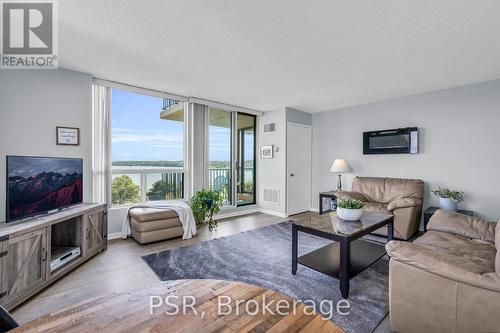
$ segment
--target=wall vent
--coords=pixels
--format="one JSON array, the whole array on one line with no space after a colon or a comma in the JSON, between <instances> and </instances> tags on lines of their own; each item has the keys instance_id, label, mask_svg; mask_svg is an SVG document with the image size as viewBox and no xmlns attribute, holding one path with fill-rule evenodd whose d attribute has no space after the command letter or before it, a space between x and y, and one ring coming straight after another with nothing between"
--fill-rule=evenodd
<instances>
[{"instance_id":1,"label":"wall vent","mask_svg":"<svg viewBox=\"0 0 500 333\"><path fill-rule=\"evenodd\" d=\"M279 191L275 189L271 189L265 188L263 190L263 201L267 202L278 203L279 201Z\"/></svg>"},{"instance_id":2,"label":"wall vent","mask_svg":"<svg viewBox=\"0 0 500 333\"><path fill-rule=\"evenodd\" d=\"M267 123L269 124L264 124L264 132L275 132L275 123Z\"/></svg>"}]
</instances>

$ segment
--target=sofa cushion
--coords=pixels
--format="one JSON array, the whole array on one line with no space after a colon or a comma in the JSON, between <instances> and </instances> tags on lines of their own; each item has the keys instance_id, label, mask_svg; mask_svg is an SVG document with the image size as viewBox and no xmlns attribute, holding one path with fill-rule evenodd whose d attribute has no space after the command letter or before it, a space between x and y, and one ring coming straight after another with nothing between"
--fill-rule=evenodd
<instances>
[{"instance_id":1,"label":"sofa cushion","mask_svg":"<svg viewBox=\"0 0 500 333\"><path fill-rule=\"evenodd\" d=\"M133 208L129 210L129 215L138 222L143 222L150 221L167 219L174 218L178 217L177 213L173 210L162 208Z\"/></svg>"},{"instance_id":2,"label":"sofa cushion","mask_svg":"<svg viewBox=\"0 0 500 333\"><path fill-rule=\"evenodd\" d=\"M472 239L450 233L437 231L428 231L415 240L414 243L438 253L441 260L445 260L449 264L464 270L480 274L495 272L495 263L496 249L494 245L488 242L476 239Z\"/></svg>"},{"instance_id":3,"label":"sofa cushion","mask_svg":"<svg viewBox=\"0 0 500 333\"><path fill-rule=\"evenodd\" d=\"M390 214L390 213L387 208L387 205L385 204L374 202L365 202L363 208L363 209L367 211L374 212L386 213Z\"/></svg>"},{"instance_id":4,"label":"sofa cushion","mask_svg":"<svg viewBox=\"0 0 500 333\"><path fill-rule=\"evenodd\" d=\"M498 273L500 273L500 219L499 219L496 224L495 233L495 244L497 252L496 254L495 271Z\"/></svg>"},{"instance_id":5,"label":"sofa cushion","mask_svg":"<svg viewBox=\"0 0 500 333\"><path fill-rule=\"evenodd\" d=\"M406 198L423 199L424 182L422 180L414 179L386 178L372 177L354 177L352 184L352 191L360 192L370 201L388 204L392 201L401 198Z\"/></svg>"},{"instance_id":6,"label":"sofa cushion","mask_svg":"<svg viewBox=\"0 0 500 333\"><path fill-rule=\"evenodd\" d=\"M427 226L427 230L441 231L474 239L479 239L493 243L495 242L495 230L494 232L495 225L485 220L475 217L465 215L454 212L450 212L440 209L433 214Z\"/></svg>"}]
</instances>

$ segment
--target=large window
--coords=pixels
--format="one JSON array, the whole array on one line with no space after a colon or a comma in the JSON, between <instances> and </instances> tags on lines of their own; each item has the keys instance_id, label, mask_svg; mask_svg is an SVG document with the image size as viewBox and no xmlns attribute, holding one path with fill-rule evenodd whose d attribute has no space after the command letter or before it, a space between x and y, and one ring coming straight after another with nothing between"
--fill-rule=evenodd
<instances>
[{"instance_id":1,"label":"large window","mask_svg":"<svg viewBox=\"0 0 500 333\"><path fill-rule=\"evenodd\" d=\"M208 141L209 161L208 179L209 187L223 193L225 205L232 205L241 206L255 203L255 136L256 116L234 112L229 112L221 109L209 108Z\"/></svg>"},{"instance_id":2,"label":"large window","mask_svg":"<svg viewBox=\"0 0 500 333\"><path fill-rule=\"evenodd\" d=\"M112 95L112 205L119 205L157 200L184 198L184 102L145 95L113 88Z\"/></svg>"}]
</instances>

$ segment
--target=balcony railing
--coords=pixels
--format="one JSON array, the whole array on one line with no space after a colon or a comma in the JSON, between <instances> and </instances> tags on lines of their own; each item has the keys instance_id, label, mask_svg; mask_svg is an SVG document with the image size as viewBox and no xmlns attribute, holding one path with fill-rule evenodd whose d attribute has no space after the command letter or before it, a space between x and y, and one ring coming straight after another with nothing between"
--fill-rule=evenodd
<instances>
[{"instance_id":1,"label":"balcony railing","mask_svg":"<svg viewBox=\"0 0 500 333\"><path fill-rule=\"evenodd\" d=\"M184 196L184 169L155 167L147 168L125 167L112 167L112 174L113 178L112 185L112 200L114 205L134 203L170 199L182 199ZM115 181L116 178L126 176L125 181Z\"/></svg>"},{"instance_id":2,"label":"balcony railing","mask_svg":"<svg viewBox=\"0 0 500 333\"><path fill-rule=\"evenodd\" d=\"M166 98L164 98L163 101L163 108L161 109L165 110L179 103L179 100L170 99Z\"/></svg>"},{"instance_id":3,"label":"balcony railing","mask_svg":"<svg viewBox=\"0 0 500 333\"><path fill-rule=\"evenodd\" d=\"M119 167L113 166L112 171L113 205L118 205L143 202L170 199L182 199L184 196L184 169L180 168L156 167L145 168L135 167ZM231 190L231 170L227 168L210 168L208 175L208 187L222 193L226 204L229 203L232 195ZM237 192L246 193L245 185L241 187ZM253 172L253 168L245 168L245 172ZM115 179L122 176L127 176L120 181Z\"/></svg>"}]
</instances>

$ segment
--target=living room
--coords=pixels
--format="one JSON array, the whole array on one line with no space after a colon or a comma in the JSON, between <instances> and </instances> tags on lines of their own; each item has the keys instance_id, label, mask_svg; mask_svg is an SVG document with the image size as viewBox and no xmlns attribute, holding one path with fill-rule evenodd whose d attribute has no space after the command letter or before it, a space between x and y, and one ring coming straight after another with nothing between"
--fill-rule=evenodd
<instances>
[{"instance_id":1,"label":"living room","mask_svg":"<svg viewBox=\"0 0 500 333\"><path fill-rule=\"evenodd\" d=\"M500 332L495 306L500 299L499 153L500 59L500 4L496 1L333 1L329 2L181 1L58 1L20 2L0 1L3 28L0 80L0 331L28 332L217 331L361 332Z\"/></svg>"}]
</instances>

